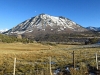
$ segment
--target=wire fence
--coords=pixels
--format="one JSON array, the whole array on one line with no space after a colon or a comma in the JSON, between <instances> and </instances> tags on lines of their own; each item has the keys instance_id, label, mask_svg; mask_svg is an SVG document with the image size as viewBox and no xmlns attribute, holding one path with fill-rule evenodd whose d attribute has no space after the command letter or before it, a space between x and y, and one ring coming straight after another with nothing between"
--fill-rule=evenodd
<instances>
[{"instance_id":1,"label":"wire fence","mask_svg":"<svg viewBox=\"0 0 100 75\"><path fill-rule=\"evenodd\" d=\"M96 44L92 44L94 45L86 45L82 46L84 45L78 47L78 46L74 48L67 48L65 49L61 48L57 49L58 52L62 50L66 51L62 54L58 53L60 54L57 56L52 55L47 57L42 57L32 61L29 60L19 59L16 57L13 62L11 67L9 68L7 69L9 69L7 72L6 68L1 68L3 69L3 73L1 69L0 70L0 75L89 75L91 73L95 75L100 75L100 52L99 48L97 49L99 50L93 51L88 50L87 48L92 48L99 47L100 47L100 45ZM86 48L86 49L85 51L82 51L83 48ZM6 64L4 64L7 66L10 66ZM53 51L55 51L54 49ZM8 61L7 63L9 63ZM10 70L12 71L9 71Z\"/></svg>"},{"instance_id":2,"label":"wire fence","mask_svg":"<svg viewBox=\"0 0 100 75\"><path fill-rule=\"evenodd\" d=\"M22 60L16 60L16 66L15 75L85 75L89 75L88 71L87 73L88 67L96 68L97 71L99 68L100 62L99 64L100 56L99 58L100 54L99 50L98 49L97 53L93 53L88 51L89 52L81 52L81 51L77 53L77 51L75 51L69 52L70 56L66 55L66 52L65 54L58 57L51 57L51 61L49 57L43 57L40 59L38 59L33 62L29 62ZM76 72L74 72L73 69L76 70L78 71ZM93 71L94 75L96 75L98 74L95 74ZM69 73L68 71L69 69ZM52 74L50 73L52 72ZM51 69L51 72L50 71ZM84 72L81 72L82 71ZM80 72L82 73L79 73Z\"/></svg>"}]
</instances>

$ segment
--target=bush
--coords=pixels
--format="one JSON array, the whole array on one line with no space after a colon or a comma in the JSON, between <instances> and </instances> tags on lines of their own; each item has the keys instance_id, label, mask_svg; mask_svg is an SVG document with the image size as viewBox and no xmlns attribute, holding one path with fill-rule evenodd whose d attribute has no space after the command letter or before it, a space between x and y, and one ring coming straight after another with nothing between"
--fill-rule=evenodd
<instances>
[{"instance_id":1,"label":"bush","mask_svg":"<svg viewBox=\"0 0 100 75\"><path fill-rule=\"evenodd\" d=\"M92 44L97 43L99 39L97 38L91 38L90 40L89 38L89 43Z\"/></svg>"}]
</instances>

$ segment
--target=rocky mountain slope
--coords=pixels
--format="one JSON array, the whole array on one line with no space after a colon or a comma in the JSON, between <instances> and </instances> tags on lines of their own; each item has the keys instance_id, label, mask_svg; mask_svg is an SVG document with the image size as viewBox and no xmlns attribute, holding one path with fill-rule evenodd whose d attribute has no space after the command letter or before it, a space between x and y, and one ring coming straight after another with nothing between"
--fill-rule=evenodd
<instances>
[{"instance_id":1,"label":"rocky mountain slope","mask_svg":"<svg viewBox=\"0 0 100 75\"><path fill-rule=\"evenodd\" d=\"M45 14L40 14L27 20L19 24L13 28L7 31L6 34L10 35L13 34L17 34L32 33L30 32L36 33L40 31L40 32L45 31L45 33L54 32L59 32L57 33L62 32L66 32L64 33L69 32L84 32L88 30L86 29L74 22L67 18L60 16L58 17L52 16Z\"/></svg>"}]
</instances>

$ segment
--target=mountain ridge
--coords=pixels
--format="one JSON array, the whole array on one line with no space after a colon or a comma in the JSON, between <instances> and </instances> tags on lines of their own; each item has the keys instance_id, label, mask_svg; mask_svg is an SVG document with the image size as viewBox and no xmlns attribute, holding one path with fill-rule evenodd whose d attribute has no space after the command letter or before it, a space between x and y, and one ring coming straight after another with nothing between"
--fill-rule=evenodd
<instances>
[{"instance_id":1,"label":"mountain ridge","mask_svg":"<svg viewBox=\"0 0 100 75\"><path fill-rule=\"evenodd\" d=\"M100 27L98 27L88 26L90 27L86 27L86 29L93 31L95 31L100 32Z\"/></svg>"}]
</instances>

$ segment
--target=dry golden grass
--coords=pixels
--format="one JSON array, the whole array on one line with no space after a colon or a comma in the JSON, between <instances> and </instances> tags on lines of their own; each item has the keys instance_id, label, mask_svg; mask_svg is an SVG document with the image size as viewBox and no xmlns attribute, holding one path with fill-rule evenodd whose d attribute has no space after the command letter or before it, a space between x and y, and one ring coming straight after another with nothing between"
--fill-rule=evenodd
<instances>
[{"instance_id":1,"label":"dry golden grass","mask_svg":"<svg viewBox=\"0 0 100 75\"><path fill-rule=\"evenodd\" d=\"M21 59L21 58L29 60L37 58L47 57L51 56L54 57L52 56L58 57L59 55L59 57L63 55L69 57L67 58L72 58L72 56L73 48L75 51L75 55L76 57L80 57L81 59L85 57L84 56L88 55L88 57L89 57L93 56L97 51L98 53L100 48L90 48L76 49L74 49L80 46L76 45L63 45L59 44L55 46L48 45L44 45L39 43L32 43L28 44L18 43L0 43L0 56L1 54L0 58L0 60L3 56L9 58L9 57L13 58L16 57L17 59Z\"/></svg>"},{"instance_id":2,"label":"dry golden grass","mask_svg":"<svg viewBox=\"0 0 100 75\"><path fill-rule=\"evenodd\" d=\"M56 50L54 51L59 50L62 48L71 48L74 46L68 45L59 45L55 46L47 45L43 45L39 43L23 44L21 43L0 43L0 53L3 54L10 54L8 53L13 54L13 53L15 54L19 54L23 53L21 54L33 52L34 53L39 52L43 52L41 51L46 52L53 50Z\"/></svg>"},{"instance_id":3,"label":"dry golden grass","mask_svg":"<svg viewBox=\"0 0 100 75\"><path fill-rule=\"evenodd\" d=\"M18 43L0 43L0 54L2 57L0 57L0 59L3 57L5 58L6 56L6 60L8 58L9 59L10 58L14 58L16 56L17 59L22 59L31 60L44 57L54 56L58 56L66 53L65 52L65 51L60 50L63 48L63 49L66 48L71 48L74 46L68 45L59 45L55 46L47 45L43 45L39 43L26 44Z\"/></svg>"},{"instance_id":4,"label":"dry golden grass","mask_svg":"<svg viewBox=\"0 0 100 75\"><path fill-rule=\"evenodd\" d=\"M5 72L4 68L6 68L6 71L12 72L13 70L13 64L15 56L17 59L17 61L22 60L24 62L33 62L38 60L42 61L46 61L48 58L50 56L52 57L52 61L59 62L58 64L61 66L66 65L64 64L72 63L72 53L74 49L75 52L75 62L79 62L80 60L82 63L82 60L89 61L89 60L91 57L95 57L95 53L98 52L99 54L100 48L83 48L77 49L77 47L81 46L79 45L64 45L58 44L54 46L50 45L46 45L46 44L44 45L40 43L32 43L28 44L18 43L0 43L0 75L2 75L1 72ZM95 61L94 61L95 59L91 62L90 63L95 66ZM19 63L16 64L18 65L21 63L17 64ZM46 57L46 60L45 59Z\"/></svg>"}]
</instances>

